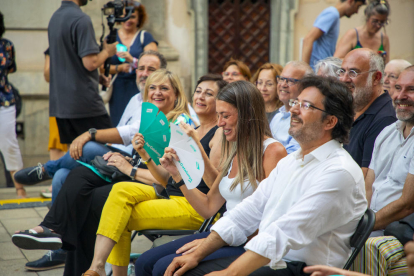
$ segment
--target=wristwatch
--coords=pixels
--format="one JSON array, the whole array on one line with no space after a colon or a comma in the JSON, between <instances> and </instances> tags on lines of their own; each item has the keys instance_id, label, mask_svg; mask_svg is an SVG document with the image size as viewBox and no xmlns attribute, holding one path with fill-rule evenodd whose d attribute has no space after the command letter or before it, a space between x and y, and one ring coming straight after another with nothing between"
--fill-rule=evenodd
<instances>
[{"instance_id":1,"label":"wristwatch","mask_svg":"<svg viewBox=\"0 0 414 276\"><path fill-rule=\"evenodd\" d=\"M185 185L185 183L183 179L177 183L177 181L176 183L174 179L172 180L172 184L175 188L179 189L182 185Z\"/></svg>"},{"instance_id":2,"label":"wristwatch","mask_svg":"<svg viewBox=\"0 0 414 276\"><path fill-rule=\"evenodd\" d=\"M90 127L89 132L91 136L91 141L95 141L95 136L97 132L97 129L93 128L91 128Z\"/></svg>"},{"instance_id":3,"label":"wristwatch","mask_svg":"<svg viewBox=\"0 0 414 276\"><path fill-rule=\"evenodd\" d=\"M132 180L135 180L135 176L138 168L138 166L134 166L131 171L130 176Z\"/></svg>"}]
</instances>

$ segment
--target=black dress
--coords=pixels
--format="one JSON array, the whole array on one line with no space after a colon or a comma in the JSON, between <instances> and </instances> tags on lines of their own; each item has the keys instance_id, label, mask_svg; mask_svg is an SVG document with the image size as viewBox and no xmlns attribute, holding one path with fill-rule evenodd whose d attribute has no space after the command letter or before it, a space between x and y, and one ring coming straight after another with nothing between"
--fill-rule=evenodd
<instances>
[{"instance_id":1,"label":"black dress","mask_svg":"<svg viewBox=\"0 0 414 276\"><path fill-rule=\"evenodd\" d=\"M70 172L57 197L50 210L40 225L52 229L57 233L61 235L63 244L62 249L68 250L64 274L66 276L78 276L88 270L92 262L93 258L96 235L103 207L108 197L114 183L108 183L86 167L77 167ZM200 141L208 157L210 153L209 143L213 137L218 127L214 126ZM166 190L170 195L179 196L183 196L180 190L171 185L172 177L169 178ZM207 193L209 189L203 180L197 188L202 192Z\"/></svg>"}]
</instances>

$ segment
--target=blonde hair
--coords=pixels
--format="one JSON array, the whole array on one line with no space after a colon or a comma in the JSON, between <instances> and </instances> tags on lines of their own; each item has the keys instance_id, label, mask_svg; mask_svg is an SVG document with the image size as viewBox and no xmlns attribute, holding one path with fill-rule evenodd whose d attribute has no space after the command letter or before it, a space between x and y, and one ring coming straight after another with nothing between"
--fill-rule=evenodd
<instances>
[{"instance_id":1,"label":"blonde hair","mask_svg":"<svg viewBox=\"0 0 414 276\"><path fill-rule=\"evenodd\" d=\"M257 188L257 180L262 181L265 177L263 162L263 142L266 136L272 137L266 116L265 109L264 100L260 92L252 83L245 81L237 81L229 84L219 91L216 99L222 101L229 103L237 109L238 115L236 137L236 142L230 143L226 140L223 133L222 146L222 161L221 168L223 177L228 173L233 160L237 153L238 171L230 189L233 190L237 185L241 185L242 192L246 187L243 186L245 180L248 180L253 189Z\"/></svg>"},{"instance_id":2,"label":"blonde hair","mask_svg":"<svg viewBox=\"0 0 414 276\"><path fill-rule=\"evenodd\" d=\"M153 84L157 84L164 83L169 81L175 93L176 99L173 110L165 114L167 118L170 122L174 122L180 115L184 113L190 117L188 106L188 102L186 98L180 81L177 75L165 69L159 69L150 75L146 81L143 98L144 101L148 101L148 94L149 86Z\"/></svg>"}]
</instances>

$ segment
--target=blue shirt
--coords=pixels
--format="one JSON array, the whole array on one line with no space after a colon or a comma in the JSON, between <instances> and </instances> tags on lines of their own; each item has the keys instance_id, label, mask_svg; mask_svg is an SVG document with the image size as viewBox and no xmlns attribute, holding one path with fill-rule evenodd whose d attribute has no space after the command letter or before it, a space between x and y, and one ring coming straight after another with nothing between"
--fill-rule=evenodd
<instances>
[{"instance_id":1,"label":"blue shirt","mask_svg":"<svg viewBox=\"0 0 414 276\"><path fill-rule=\"evenodd\" d=\"M314 69L315 64L320 60L334 55L336 47L337 40L339 35L340 21L340 16L338 10L334 7L328 7L320 13L315 22L313 26L321 30L324 34L313 43L313 48L310 60L310 66Z\"/></svg>"},{"instance_id":2,"label":"blue shirt","mask_svg":"<svg viewBox=\"0 0 414 276\"><path fill-rule=\"evenodd\" d=\"M282 106L279 111L274 117L270 124L270 128L274 139L280 142L285 147L288 154L293 152L300 148L300 147L296 140L291 137L288 133L290 126L290 121L291 113L286 111L285 106Z\"/></svg>"},{"instance_id":3,"label":"blue shirt","mask_svg":"<svg viewBox=\"0 0 414 276\"><path fill-rule=\"evenodd\" d=\"M375 100L365 112L356 119L352 126L350 133L350 143L344 146L344 147L358 164L359 166L368 168L369 164L370 164L375 141L380 132L387 126L393 123L397 120L391 98L388 93L384 93Z\"/></svg>"},{"instance_id":4,"label":"blue shirt","mask_svg":"<svg viewBox=\"0 0 414 276\"><path fill-rule=\"evenodd\" d=\"M6 39L1 39L0 42L0 106L4 106L7 107L15 104L15 100L12 87L8 81L7 75L16 71L15 55L14 46L12 42Z\"/></svg>"}]
</instances>

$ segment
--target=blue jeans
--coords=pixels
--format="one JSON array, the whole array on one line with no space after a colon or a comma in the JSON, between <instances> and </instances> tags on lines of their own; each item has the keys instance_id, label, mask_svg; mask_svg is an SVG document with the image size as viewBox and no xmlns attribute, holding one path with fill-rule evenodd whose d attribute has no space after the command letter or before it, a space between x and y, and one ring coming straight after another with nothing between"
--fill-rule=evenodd
<instances>
[{"instance_id":1,"label":"blue jeans","mask_svg":"<svg viewBox=\"0 0 414 276\"><path fill-rule=\"evenodd\" d=\"M70 172L71 170L69 169L64 168L57 170L53 178L52 183L52 204L53 204L62 186L65 181L67 176Z\"/></svg>"},{"instance_id":2,"label":"blue jeans","mask_svg":"<svg viewBox=\"0 0 414 276\"><path fill-rule=\"evenodd\" d=\"M71 170L76 167L81 166L81 164L77 163L70 155L68 151L65 155L57 160L51 160L45 163L44 167L49 176L53 177L58 170L63 168ZM87 142L83 147L82 155L79 160L86 163L90 163L90 161L94 159L95 156L99 155L101 156L110 151L105 145L95 142Z\"/></svg>"},{"instance_id":3,"label":"blue jeans","mask_svg":"<svg viewBox=\"0 0 414 276\"><path fill-rule=\"evenodd\" d=\"M158 276L162 276L167 268L175 257L182 256L175 254L176 250L188 243L196 239L206 238L211 232L204 232L198 234L190 235L149 250L142 254L137 260L135 264L135 276L152 276L150 275ZM219 249L206 257L201 261L204 261L233 256L238 256L242 255L245 251L243 246L234 247L230 246L226 246Z\"/></svg>"}]
</instances>

